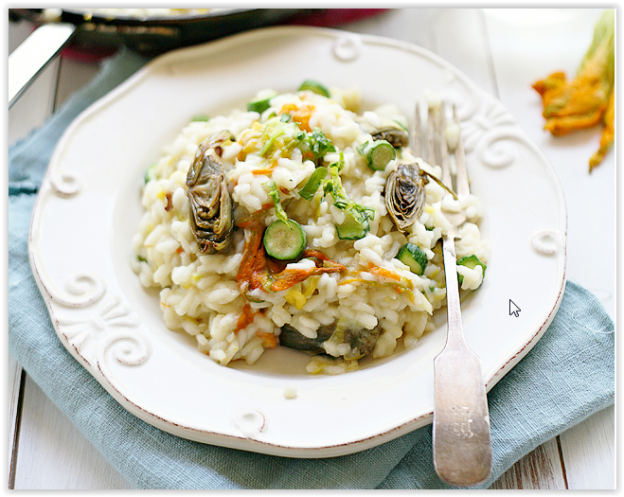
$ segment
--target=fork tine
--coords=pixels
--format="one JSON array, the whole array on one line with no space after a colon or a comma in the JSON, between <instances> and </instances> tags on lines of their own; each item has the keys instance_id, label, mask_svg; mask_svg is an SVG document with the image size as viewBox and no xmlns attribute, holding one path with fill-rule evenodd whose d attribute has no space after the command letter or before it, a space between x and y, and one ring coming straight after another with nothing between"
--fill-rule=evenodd
<instances>
[{"instance_id":1,"label":"fork tine","mask_svg":"<svg viewBox=\"0 0 624 497\"><path fill-rule=\"evenodd\" d=\"M459 130L459 138L457 146L454 152L457 171L456 172L456 191L459 196L466 196L470 194L469 180L467 170L463 141L461 137L461 132L457 115L456 106L453 104L453 120Z\"/></svg>"},{"instance_id":2,"label":"fork tine","mask_svg":"<svg viewBox=\"0 0 624 497\"><path fill-rule=\"evenodd\" d=\"M450 104L444 101L439 108L428 107L427 128L421 139L417 131L421 127L419 107L417 102L414 133L413 139L415 150L426 153L421 157L432 166L439 165L442 169L442 182L452 188L454 185L457 196L465 196L470 194L469 182L464 148L455 104L449 111ZM450 118L457 127L459 136L455 149L449 152L446 134ZM450 164L450 152L453 156L454 164ZM422 151L424 141L427 145Z\"/></svg>"},{"instance_id":3,"label":"fork tine","mask_svg":"<svg viewBox=\"0 0 624 497\"><path fill-rule=\"evenodd\" d=\"M436 131L436 113L434 108L428 106L427 131L427 149L428 153L427 155L426 162L432 166L437 165L438 155L437 156L436 143L437 134Z\"/></svg>"},{"instance_id":4,"label":"fork tine","mask_svg":"<svg viewBox=\"0 0 624 497\"><path fill-rule=\"evenodd\" d=\"M418 100L416 103L414 119L414 127L412 131L411 144L412 142L412 152L415 157L420 157L424 159L423 155L422 146L422 126L420 116L420 108Z\"/></svg>"},{"instance_id":5,"label":"fork tine","mask_svg":"<svg viewBox=\"0 0 624 497\"><path fill-rule=\"evenodd\" d=\"M442 182L447 186L452 188L452 176L450 168L449 160L448 147L446 138L447 116L447 109L446 102L443 102L439 112L440 115L438 121L439 121L438 134L440 141L440 165L442 169Z\"/></svg>"}]
</instances>

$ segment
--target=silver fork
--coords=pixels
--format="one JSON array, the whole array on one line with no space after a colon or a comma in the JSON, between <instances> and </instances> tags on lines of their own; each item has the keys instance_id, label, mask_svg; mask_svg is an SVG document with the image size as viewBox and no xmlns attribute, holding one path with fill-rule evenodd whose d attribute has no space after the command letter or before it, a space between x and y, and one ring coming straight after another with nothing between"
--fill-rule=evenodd
<instances>
[{"instance_id":1,"label":"silver fork","mask_svg":"<svg viewBox=\"0 0 624 497\"><path fill-rule=\"evenodd\" d=\"M443 254L445 273L448 323L447 340L444 350L434 359L434 375L435 401L433 423L433 454L436 471L442 480L454 486L471 486L485 481L491 473L492 454L488 405L480 360L468 347L465 341L462 324L458 282L456 269L455 238L459 238L459 227L466 221L463 211L459 213L444 213L453 226L443 238ZM428 110L426 139L421 141L420 111L417 105L415 132L413 137L414 153L432 165L439 165L443 171L442 182L452 189L452 178L446 134L449 110L445 103L441 107ZM461 136L452 153L455 158L455 190L459 199L470 193L465 157ZM454 106L452 112L452 121L459 126Z\"/></svg>"}]
</instances>

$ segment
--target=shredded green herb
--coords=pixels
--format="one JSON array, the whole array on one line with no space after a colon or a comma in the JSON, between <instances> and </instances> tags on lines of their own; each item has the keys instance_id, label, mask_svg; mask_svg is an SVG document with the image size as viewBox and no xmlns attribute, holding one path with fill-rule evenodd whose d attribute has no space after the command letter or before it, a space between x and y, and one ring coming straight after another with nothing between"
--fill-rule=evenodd
<instances>
[{"instance_id":1,"label":"shredded green herb","mask_svg":"<svg viewBox=\"0 0 624 497\"><path fill-rule=\"evenodd\" d=\"M273 200L275 208L277 218L285 223L290 227L290 225L288 222L288 216L283 207L281 203L280 194L276 184L274 181L270 181L265 184L270 188L269 195Z\"/></svg>"}]
</instances>

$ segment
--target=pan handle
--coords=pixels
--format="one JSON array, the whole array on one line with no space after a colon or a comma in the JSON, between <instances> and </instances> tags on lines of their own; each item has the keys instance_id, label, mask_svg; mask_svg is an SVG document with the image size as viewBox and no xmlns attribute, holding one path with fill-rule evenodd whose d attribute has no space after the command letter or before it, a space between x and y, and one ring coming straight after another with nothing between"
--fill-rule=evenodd
<instances>
[{"instance_id":1,"label":"pan handle","mask_svg":"<svg viewBox=\"0 0 624 497\"><path fill-rule=\"evenodd\" d=\"M48 65L68 42L76 30L76 25L65 23L45 24L38 28L18 47L10 54L8 62L8 99L10 108L37 77L40 72Z\"/></svg>"}]
</instances>

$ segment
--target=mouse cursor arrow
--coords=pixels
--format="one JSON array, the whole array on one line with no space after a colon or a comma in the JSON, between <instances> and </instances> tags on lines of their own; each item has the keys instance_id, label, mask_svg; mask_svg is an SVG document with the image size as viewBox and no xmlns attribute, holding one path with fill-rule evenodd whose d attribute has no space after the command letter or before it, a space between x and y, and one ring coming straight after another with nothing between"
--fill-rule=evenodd
<instances>
[{"instance_id":1,"label":"mouse cursor arrow","mask_svg":"<svg viewBox=\"0 0 624 497\"><path fill-rule=\"evenodd\" d=\"M513 315L516 317L518 317L521 310L510 298L509 301L509 315Z\"/></svg>"}]
</instances>

